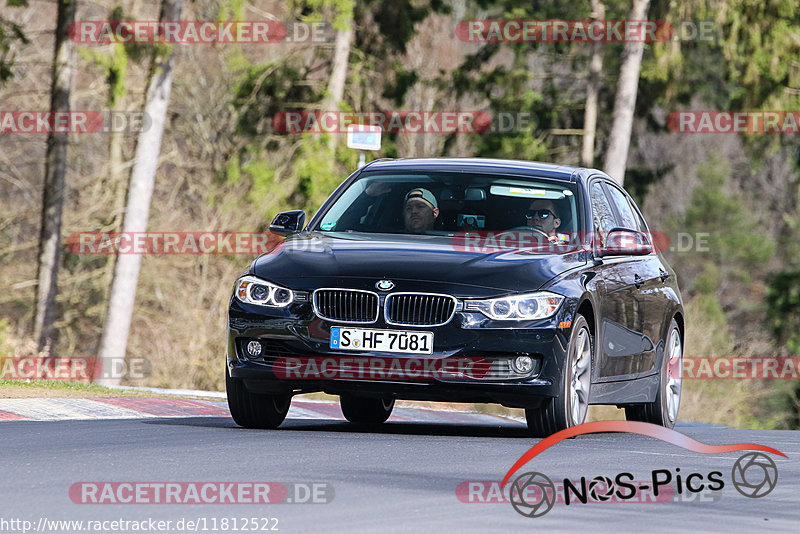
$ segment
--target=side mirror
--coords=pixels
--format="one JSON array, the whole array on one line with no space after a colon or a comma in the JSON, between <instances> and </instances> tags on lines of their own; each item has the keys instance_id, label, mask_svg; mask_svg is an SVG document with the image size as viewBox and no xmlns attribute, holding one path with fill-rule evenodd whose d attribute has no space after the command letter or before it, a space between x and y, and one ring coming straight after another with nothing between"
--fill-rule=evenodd
<instances>
[{"instance_id":1,"label":"side mirror","mask_svg":"<svg viewBox=\"0 0 800 534\"><path fill-rule=\"evenodd\" d=\"M651 241L646 233L627 229L615 228L608 233L605 246L600 250L601 256L616 255L647 255L653 252L653 246Z\"/></svg>"},{"instance_id":2,"label":"side mirror","mask_svg":"<svg viewBox=\"0 0 800 534\"><path fill-rule=\"evenodd\" d=\"M275 233L286 236L298 233L302 231L305 218L305 212L301 210L293 210L291 211L281 212L273 220L269 227L269 231Z\"/></svg>"}]
</instances>

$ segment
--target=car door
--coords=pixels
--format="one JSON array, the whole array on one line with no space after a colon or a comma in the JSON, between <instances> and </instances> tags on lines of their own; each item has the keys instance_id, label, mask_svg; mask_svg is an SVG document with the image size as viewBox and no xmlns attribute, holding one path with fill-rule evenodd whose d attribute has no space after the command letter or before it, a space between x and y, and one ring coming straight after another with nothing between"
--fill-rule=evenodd
<instances>
[{"instance_id":1,"label":"car door","mask_svg":"<svg viewBox=\"0 0 800 534\"><path fill-rule=\"evenodd\" d=\"M598 381L617 380L638 372L639 356L642 351L643 341L641 312L635 277L641 258L636 256L610 255L600 258L595 268L597 278L596 285L599 297L599 306L598 315L600 319L595 366L595 376ZM589 190L594 228L600 242L598 246L604 246L608 231L621 225L619 219L607 195L601 179L596 179L590 183Z\"/></svg>"},{"instance_id":2,"label":"car door","mask_svg":"<svg viewBox=\"0 0 800 534\"><path fill-rule=\"evenodd\" d=\"M654 242L654 251L647 258L646 283L642 290L646 304L645 319L646 325L645 329L646 341L656 345L652 360L647 361L656 369L656 357L661 338L670 319L669 313L675 301L675 293L671 286L674 281L674 273L669 265L664 262ZM640 231L645 232L651 235L650 229L636 204L629 198Z\"/></svg>"},{"instance_id":3,"label":"car door","mask_svg":"<svg viewBox=\"0 0 800 534\"><path fill-rule=\"evenodd\" d=\"M656 347L661 336L661 325L663 321L665 307L662 301L663 285L661 263L656 253L636 257L636 261L631 263L634 280L634 287L633 297L637 303L636 330L642 333L642 345L641 350L632 369L634 374L646 374L655 368ZM605 183L608 196L616 210L620 227L633 230L648 232L647 228L642 228L643 221L639 220L633 208L632 201L625 192L614 184Z\"/></svg>"}]
</instances>

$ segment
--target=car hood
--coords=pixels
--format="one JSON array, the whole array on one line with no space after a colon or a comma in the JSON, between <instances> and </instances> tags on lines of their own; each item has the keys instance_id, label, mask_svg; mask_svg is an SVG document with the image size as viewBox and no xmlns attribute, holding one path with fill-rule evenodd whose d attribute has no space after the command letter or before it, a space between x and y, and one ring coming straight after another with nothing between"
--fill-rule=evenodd
<instances>
[{"instance_id":1,"label":"car hood","mask_svg":"<svg viewBox=\"0 0 800 534\"><path fill-rule=\"evenodd\" d=\"M256 276L295 289L313 289L319 287L346 287L375 290L375 282L386 279L394 281L396 291L439 291L465 295L490 296L505 292L535 291L557 275L586 263L585 255L580 253L554 254L519 250L486 252L467 251L449 236L419 236L388 234L332 233L309 232L289 237L270 252L254 260L252 271Z\"/></svg>"}]
</instances>

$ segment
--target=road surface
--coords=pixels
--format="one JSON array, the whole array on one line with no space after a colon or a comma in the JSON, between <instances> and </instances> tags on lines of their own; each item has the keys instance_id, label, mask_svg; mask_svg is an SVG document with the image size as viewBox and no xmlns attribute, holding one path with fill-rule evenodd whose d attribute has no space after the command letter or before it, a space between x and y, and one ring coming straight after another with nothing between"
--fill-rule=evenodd
<instances>
[{"instance_id":1,"label":"road surface","mask_svg":"<svg viewBox=\"0 0 800 534\"><path fill-rule=\"evenodd\" d=\"M671 475L720 472L725 486L716 492L674 495L664 502L629 502L555 503L547 514L534 518L522 517L497 491L497 484L517 459L539 440L526 437L522 423L497 417L436 412L405 408L376 431L343 422L335 405L298 405L281 428L273 431L241 430L224 413L224 404L208 402L220 415L155 417L147 414L122 419L0 420L1 445L0 532L22 532L22 526L51 532L132 531L134 521L140 527L172 532L201 531L254 532L451 532L616 531L797 532L800 524L800 432L744 430L698 425L679 425L675 430L708 444L758 443L782 451L788 458L771 455L779 471L777 486L763 498L746 498L732 486L732 466L743 453L699 454L647 436L614 433L586 435L560 442L533 459L518 474L534 470L556 481L631 473L636 480L650 481L654 470L670 471ZM269 494L283 502L259 504L194 504L188 493L172 494L180 503L151 504L157 483L179 483L184 492L192 482L196 489L207 483L216 491L230 483L272 483ZM130 498L130 487L144 488L140 504L109 504L114 498ZM84 522L57 524L55 520ZM243 501L253 497L245 491ZM127 483L123 492L117 483Z\"/></svg>"}]
</instances>

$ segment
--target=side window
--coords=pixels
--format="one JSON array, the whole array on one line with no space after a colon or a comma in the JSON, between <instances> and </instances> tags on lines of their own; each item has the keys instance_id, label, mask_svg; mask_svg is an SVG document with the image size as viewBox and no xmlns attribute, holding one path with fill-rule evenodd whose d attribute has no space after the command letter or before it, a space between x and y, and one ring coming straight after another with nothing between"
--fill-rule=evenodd
<instances>
[{"instance_id":1,"label":"side window","mask_svg":"<svg viewBox=\"0 0 800 534\"><path fill-rule=\"evenodd\" d=\"M613 211L600 182L596 181L591 185L590 192L594 224L595 230L599 233L601 240L601 245L605 247L606 238L609 231L617 226Z\"/></svg>"},{"instance_id":2,"label":"side window","mask_svg":"<svg viewBox=\"0 0 800 534\"><path fill-rule=\"evenodd\" d=\"M649 232L648 227L640 211L636 205L632 203L633 211L635 217L638 224L638 230L644 232Z\"/></svg>"},{"instance_id":3,"label":"side window","mask_svg":"<svg viewBox=\"0 0 800 534\"><path fill-rule=\"evenodd\" d=\"M640 229L632 209L625 195L617 188L612 186L608 186L608 190L611 198L620 216L619 226L627 229L634 230Z\"/></svg>"}]
</instances>

